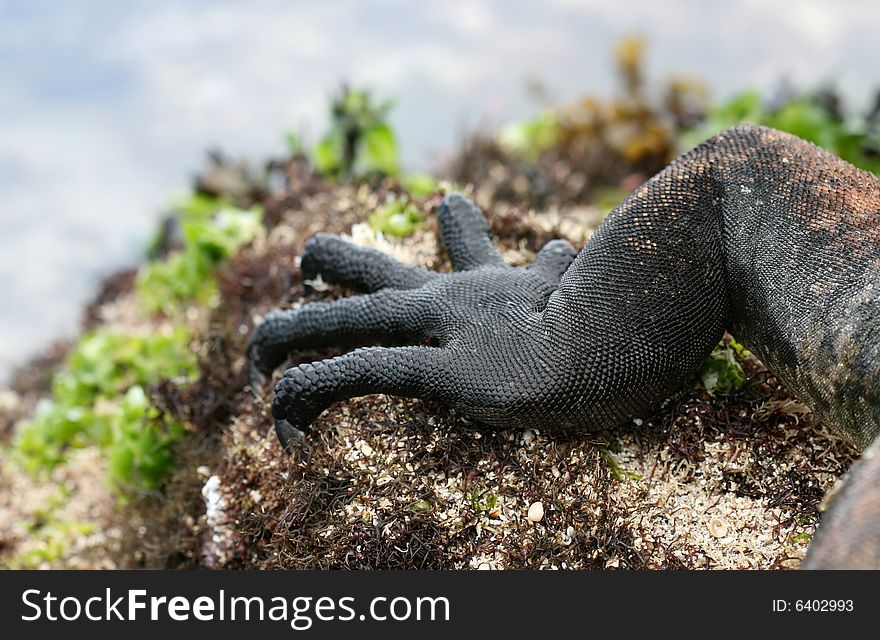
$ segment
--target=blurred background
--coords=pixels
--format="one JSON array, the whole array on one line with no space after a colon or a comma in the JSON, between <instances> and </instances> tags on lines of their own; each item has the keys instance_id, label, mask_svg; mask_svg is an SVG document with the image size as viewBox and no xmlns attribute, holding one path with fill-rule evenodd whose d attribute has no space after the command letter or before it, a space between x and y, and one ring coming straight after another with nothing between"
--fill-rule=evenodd
<instances>
[{"instance_id":1,"label":"blurred background","mask_svg":"<svg viewBox=\"0 0 880 640\"><path fill-rule=\"evenodd\" d=\"M399 142L401 166L407 170L439 172L469 132L530 118L545 104L569 102L587 93L607 94L620 89L613 51L622 34L641 33L645 44L644 74L662 84L675 76L699 79L718 103L749 87L770 98L787 87L834 87L851 113L870 111L878 83L880 3L869 0L811 0L768 2L762 0L634 2L598 0L546 0L542 3L483 0L448 0L444 2L380 1L120 2L101 0L83 3L30 0L0 0L0 297L0 379L52 339L76 333L81 307L100 279L121 266L139 262L163 209L203 164L205 150L219 146L231 157L258 158L284 151L286 132L312 145L327 125L328 101L345 81L395 101L388 117Z\"/></svg>"}]
</instances>

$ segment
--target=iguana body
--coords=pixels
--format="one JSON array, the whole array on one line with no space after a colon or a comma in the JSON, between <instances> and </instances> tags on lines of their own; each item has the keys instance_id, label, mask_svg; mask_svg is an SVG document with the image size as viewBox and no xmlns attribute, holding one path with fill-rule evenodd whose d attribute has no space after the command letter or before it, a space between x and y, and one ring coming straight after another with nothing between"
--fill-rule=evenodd
<instances>
[{"instance_id":1,"label":"iguana body","mask_svg":"<svg viewBox=\"0 0 880 640\"><path fill-rule=\"evenodd\" d=\"M279 437L286 446L335 400L372 393L436 398L494 426L539 426L545 430L595 431L652 411L677 388L688 382L726 329L751 350L823 419L863 448L877 435L880 419L880 180L793 136L762 127L742 126L722 132L683 156L631 194L608 216L579 255L565 242L551 242L527 269L508 268L490 242L486 221L474 205L457 194L448 196L439 210L441 230L455 273L441 274L402 265L377 252L356 247L331 236L317 236L307 247L302 270L369 292L365 295L271 314L255 332L248 349L254 371L268 373L293 350L318 344L406 344L419 346L366 347L333 359L293 367L278 384L272 409Z\"/></svg>"}]
</instances>

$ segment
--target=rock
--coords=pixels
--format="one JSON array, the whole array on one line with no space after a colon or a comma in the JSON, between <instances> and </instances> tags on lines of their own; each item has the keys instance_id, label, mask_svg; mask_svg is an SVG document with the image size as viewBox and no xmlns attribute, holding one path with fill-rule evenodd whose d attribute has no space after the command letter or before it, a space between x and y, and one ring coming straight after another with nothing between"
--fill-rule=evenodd
<instances>
[{"instance_id":1,"label":"rock","mask_svg":"<svg viewBox=\"0 0 880 640\"><path fill-rule=\"evenodd\" d=\"M539 522L543 519L544 515L544 508L541 502L535 502L529 507L527 516L530 521L535 523Z\"/></svg>"},{"instance_id":2,"label":"rock","mask_svg":"<svg viewBox=\"0 0 880 640\"><path fill-rule=\"evenodd\" d=\"M710 519L708 526L709 531L715 538L722 538L727 535L730 530L730 525L723 519L717 516Z\"/></svg>"}]
</instances>

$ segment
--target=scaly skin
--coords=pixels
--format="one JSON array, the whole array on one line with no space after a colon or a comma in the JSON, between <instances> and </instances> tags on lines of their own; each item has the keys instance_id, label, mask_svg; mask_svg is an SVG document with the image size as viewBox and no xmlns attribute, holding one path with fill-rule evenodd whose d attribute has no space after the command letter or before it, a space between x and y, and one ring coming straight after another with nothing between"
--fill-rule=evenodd
<instances>
[{"instance_id":1,"label":"scaly skin","mask_svg":"<svg viewBox=\"0 0 880 640\"><path fill-rule=\"evenodd\" d=\"M372 345L335 358L294 367L278 383L272 409L280 442L288 448L333 401L373 393L432 398L448 403L487 424L582 432L599 430L652 411L677 388L688 382L726 329L747 346L815 412L860 447L868 446L880 429L880 180L793 136L761 127L739 126L719 134L683 156L632 193L613 211L578 255L569 244L554 240L527 269L507 267L493 246L481 211L460 195L449 195L439 209L441 232L455 272L442 274L400 264L385 255L321 234L310 242L303 258L303 272L360 289L365 295L273 313L255 330L248 348L254 385L295 350L325 344ZM860 553L859 566L878 562L880 508L861 493L843 490L828 521L854 504L861 549L874 544L874 553ZM816 567L839 566L845 562L825 550L843 547L837 534L820 535L805 564ZM852 478L876 477L879 456L872 456L855 470Z\"/></svg>"}]
</instances>

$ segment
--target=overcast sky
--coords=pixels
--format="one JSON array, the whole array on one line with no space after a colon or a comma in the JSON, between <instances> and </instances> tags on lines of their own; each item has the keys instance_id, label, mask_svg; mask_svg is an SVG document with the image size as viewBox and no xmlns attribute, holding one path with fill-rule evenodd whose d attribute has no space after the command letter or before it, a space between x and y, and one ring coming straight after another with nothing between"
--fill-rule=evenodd
<instances>
[{"instance_id":1,"label":"overcast sky","mask_svg":"<svg viewBox=\"0 0 880 640\"><path fill-rule=\"evenodd\" d=\"M524 89L526 79L539 79L558 101L614 89L609 49L621 34L641 31L649 41L649 77L658 82L674 71L703 76L719 98L746 86L772 87L783 77L812 85L833 79L854 104L863 105L878 86L880 3L875 0L727 0L667 0L650 2L553 0L525 2L481 0L296 1L198 2L93 0L89 2L0 0L0 291L0 378L9 366L54 337L75 330L80 306L100 276L138 256L162 203L186 185L208 146L220 146L235 155L254 157L281 150L284 131L299 130L314 138L324 125L327 97L345 79L398 102L392 117L407 167L429 169L457 143L464 129L522 118L535 110Z\"/></svg>"}]
</instances>

